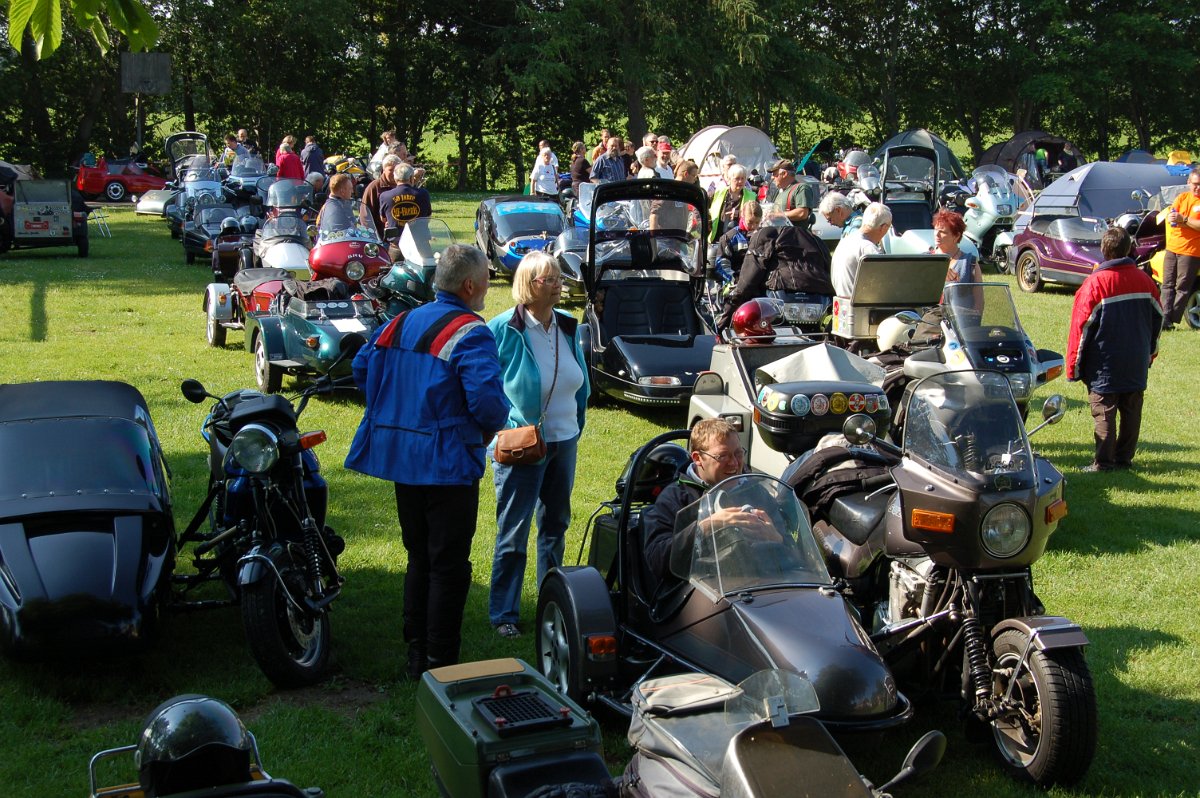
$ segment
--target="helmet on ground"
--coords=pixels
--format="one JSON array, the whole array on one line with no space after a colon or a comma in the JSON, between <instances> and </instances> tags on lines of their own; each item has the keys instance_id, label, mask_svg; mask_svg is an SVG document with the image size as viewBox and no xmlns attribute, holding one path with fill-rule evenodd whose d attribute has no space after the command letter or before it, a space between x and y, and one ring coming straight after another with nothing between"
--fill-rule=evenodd
<instances>
[{"instance_id":1,"label":"helmet on ground","mask_svg":"<svg viewBox=\"0 0 1200 798\"><path fill-rule=\"evenodd\" d=\"M773 324L780 314L780 305L771 299L758 298L748 301L737 308L732 317L731 326L734 337L750 344L764 344L773 342L775 338Z\"/></svg>"},{"instance_id":2,"label":"helmet on ground","mask_svg":"<svg viewBox=\"0 0 1200 798\"><path fill-rule=\"evenodd\" d=\"M251 736L235 712L223 701L200 695L180 695L166 701L151 712L139 738L135 758L144 795L149 798L229 784L245 783L251 780L250 767L254 745Z\"/></svg>"},{"instance_id":3,"label":"helmet on ground","mask_svg":"<svg viewBox=\"0 0 1200 798\"><path fill-rule=\"evenodd\" d=\"M887 351L899 345L907 344L911 341L920 319L916 314L910 311L904 311L881 321L877 329L877 341L880 351Z\"/></svg>"},{"instance_id":4,"label":"helmet on ground","mask_svg":"<svg viewBox=\"0 0 1200 798\"><path fill-rule=\"evenodd\" d=\"M636 503L646 503L654 501L659 493L676 478L691 463L691 458L685 448L675 443L664 443L657 446L643 458L632 486L632 501ZM616 483L617 495L623 495L629 480L630 473L637 453L634 454Z\"/></svg>"}]
</instances>

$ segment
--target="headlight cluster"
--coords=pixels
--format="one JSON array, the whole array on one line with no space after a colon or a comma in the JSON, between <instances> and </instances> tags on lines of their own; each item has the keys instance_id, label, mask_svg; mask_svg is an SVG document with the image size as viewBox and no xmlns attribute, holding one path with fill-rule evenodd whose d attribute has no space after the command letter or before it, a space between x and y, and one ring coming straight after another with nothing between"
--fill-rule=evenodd
<instances>
[{"instance_id":1,"label":"headlight cluster","mask_svg":"<svg viewBox=\"0 0 1200 798\"><path fill-rule=\"evenodd\" d=\"M1002 559L1014 556L1024 548L1030 537L1031 525L1028 517L1023 509L1013 503L1002 503L992 508L984 517L980 532L982 545L987 552L994 557Z\"/></svg>"},{"instance_id":2,"label":"headlight cluster","mask_svg":"<svg viewBox=\"0 0 1200 798\"><path fill-rule=\"evenodd\" d=\"M241 466L252 473L261 474L270 470L279 460L279 448L277 436L269 428L256 424L248 424L237 432L230 444L229 455Z\"/></svg>"},{"instance_id":3,"label":"headlight cluster","mask_svg":"<svg viewBox=\"0 0 1200 798\"><path fill-rule=\"evenodd\" d=\"M377 244L373 243L368 243L364 245L364 253L369 257L373 258L378 256L379 248ZM352 279L358 279L357 277Z\"/></svg>"},{"instance_id":4,"label":"headlight cluster","mask_svg":"<svg viewBox=\"0 0 1200 798\"><path fill-rule=\"evenodd\" d=\"M1015 399L1019 400L1026 399L1032 394L1032 383L1033 379L1031 374L1025 372L1023 373L1011 373L1007 375L1011 391Z\"/></svg>"},{"instance_id":5,"label":"headlight cluster","mask_svg":"<svg viewBox=\"0 0 1200 798\"><path fill-rule=\"evenodd\" d=\"M359 281L365 276L365 267L361 262L353 261L346 265L345 270L347 278L354 281Z\"/></svg>"}]
</instances>

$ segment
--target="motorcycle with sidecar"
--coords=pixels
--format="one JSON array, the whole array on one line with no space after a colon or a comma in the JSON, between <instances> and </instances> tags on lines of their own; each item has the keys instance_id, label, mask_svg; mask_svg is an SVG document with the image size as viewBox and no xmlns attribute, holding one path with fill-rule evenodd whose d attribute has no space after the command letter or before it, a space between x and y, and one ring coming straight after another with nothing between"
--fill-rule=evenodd
<instances>
[{"instance_id":1,"label":"motorcycle with sidecar","mask_svg":"<svg viewBox=\"0 0 1200 798\"><path fill-rule=\"evenodd\" d=\"M286 269L299 277L307 277L309 252L312 246L310 226L315 219L312 210L313 186L304 180L264 178L259 181L260 192L265 187L263 206L264 219L254 236L254 262L258 267Z\"/></svg>"},{"instance_id":2,"label":"motorcycle with sidecar","mask_svg":"<svg viewBox=\"0 0 1200 798\"><path fill-rule=\"evenodd\" d=\"M126 383L106 381L49 381L34 383L0 385L0 581L0 648L15 653L66 651L91 653L104 646L134 646L152 637L170 600L170 579L176 551L169 473L148 406L139 391Z\"/></svg>"},{"instance_id":3,"label":"motorcycle with sidecar","mask_svg":"<svg viewBox=\"0 0 1200 798\"><path fill-rule=\"evenodd\" d=\"M1097 746L1096 697L1084 653L1088 640L1079 626L1065 618L1050 616L1035 593L1032 568L1067 509L1062 473L1031 449L1007 374L972 369L934 373L907 386L901 410L902 446L878 437L874 420L857 414L846 419L842 431L790 465L783 477L810 509L825 561L870 627L870 640L905 684L959 699L970 737L992 740L1005 770L1042 787L1073 784L1085 776ZM1043 427L1062 418L1062 398L1056 395L1045 402Z\"/></svg>"},{"instance_id":4,"label":"motorcycle with sidecar","mask_svg":"<svg viewBox=\"0 0 1200 798\"><path fill-rule=\"evenodd\" d=\"M400 256L388 269L371 278L363 278L361 289L376 301L385 319L389 319L435 299L434 274L442 253L456 241L444 220L428 217L419 217L408 222L402 230L398 244Z\"/></svg>"}]
</instances>

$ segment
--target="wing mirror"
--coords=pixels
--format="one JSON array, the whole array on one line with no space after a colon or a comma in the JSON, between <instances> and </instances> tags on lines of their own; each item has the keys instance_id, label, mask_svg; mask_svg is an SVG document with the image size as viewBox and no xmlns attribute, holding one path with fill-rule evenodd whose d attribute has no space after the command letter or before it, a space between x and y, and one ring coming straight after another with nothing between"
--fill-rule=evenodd
<instances>
[{"instance_id":1,"label":"wing mirror","mask_svg":"<svg viewBox=\"0 0 1200 798\"><path fill-rule=\"evenodd\" d=\"M922 776L934 770L940 762L944 754L946 746L946 739L942 732L933 730L921 737L905 757L901 771L887 783L872 792L877 795L885 793L894 786L904 781Z\"/></svg>"},{"instance_id":2,"label":"wing mirror","mask_svg":"<svg viewBox=\"0 0 1200 798\"><path fill-rule=\"evenodd\" d=\"M851 445L862 446L872 442L875 438L877 430L875 422L870 416L863 414L853 414L847 418L843 425L843 435Z\"/></svg>"},{"instance_id":3,"label":"wing mirror","mask_svg":"<svg viewBox=\"0 0 1200 798\"><path fill-rule=\"evenodd\" d=\"M1060 394L1054 394L1047 398L1043 405L1042 411L1043 421L1027 434L1030 437L1046 426L1058 423L1064 416L1066 411L1064 397Z\"/></svg>"},{"instance_id":4,"label":"wing mirror","mask_svg":"<svg viewBox=\"0 0 1200 798\"><path fill-rule=\"evenodd\" d=\"M186 379L181 384L181 390L183 395L189 402L196 403L202 403L209 395L203 385L198 381L194 379Z\"/></svg>"}]
</instances>

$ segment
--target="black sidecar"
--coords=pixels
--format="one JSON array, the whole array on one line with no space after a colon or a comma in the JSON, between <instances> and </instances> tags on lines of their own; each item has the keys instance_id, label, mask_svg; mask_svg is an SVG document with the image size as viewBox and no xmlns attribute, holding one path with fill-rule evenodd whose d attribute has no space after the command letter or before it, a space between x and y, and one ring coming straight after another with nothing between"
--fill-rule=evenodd
<instances>
[{"instance_id":1,"label":"black sidecar","mask_svg":"<svg viewBox=\"0 0 1200 798\"><path fill-rule=\"evenodd\" d=\"M0 647L14 653L140 641L153 631L167 598L176 547L167 466L145 400L136 388L124 383L104 381L51 381L0 386Z\"/></svg>"}]
</instances>

